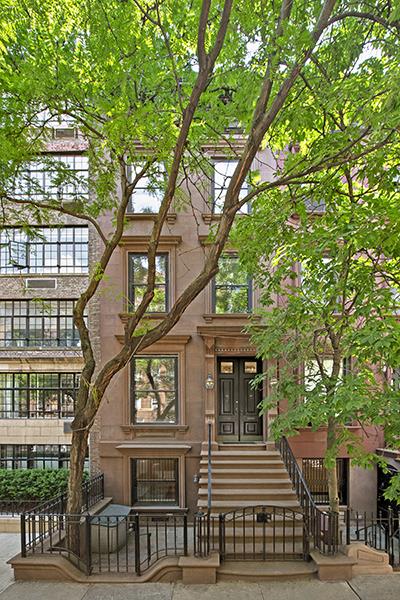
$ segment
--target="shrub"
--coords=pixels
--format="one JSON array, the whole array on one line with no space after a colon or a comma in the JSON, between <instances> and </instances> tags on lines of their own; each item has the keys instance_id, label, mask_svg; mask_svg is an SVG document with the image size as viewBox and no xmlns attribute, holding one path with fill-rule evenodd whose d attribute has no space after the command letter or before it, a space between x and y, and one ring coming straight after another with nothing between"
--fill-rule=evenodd
<instances>
[{"instance_id":1,"label":"shrub","mask_svg":"<svg viewBox=\"0 0 400 600\"><path fill-rule=\"evenodd\" d=\"M47 500L59 495L67 490L69 471L68 469L51 470L41 469L16 469L14 470L0 469L0 500ZM86 473L85 479L89 478Z\"/></svg>"}]
</instances>

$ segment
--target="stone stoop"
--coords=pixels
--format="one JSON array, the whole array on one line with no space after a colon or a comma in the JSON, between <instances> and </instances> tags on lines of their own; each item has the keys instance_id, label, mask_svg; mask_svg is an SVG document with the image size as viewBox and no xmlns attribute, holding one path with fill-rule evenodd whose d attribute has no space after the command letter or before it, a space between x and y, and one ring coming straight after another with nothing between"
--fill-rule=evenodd
<instances>
[{"instance_id":1,"label":"stone stoop","mask_svg":"<svg viewBox=\"0 0 400 600\"><path fill-rule=\"evenodd\" d=\"M263 505L276 507L272 521L264 523L255 521L256 515L248 511L242 516L239 511L236 516L237 521L233 523L229 514L225 522L225 531L226 553L231 552L256 555L260 555L264 553L276 555L285 553L301 555L303 548L303 525L301 517L294 522L292 510L302 510L279 452L267 444L221 444L213 450L211 458L212 472L212 489L211 516L217 518L220 513L230 513L236 510ZM208 457L206 449L203 447L200 464L200 475L197 506L199 511L207 512ZM285 516L284 509L289 509Z\"/></svg>"},{"instance_id":2,"label":"stone stoop","mask_svg":"<svg viewBox=\"0 0 400 600\"><path fill-rule=\"evenodd\" d=\"M269 505L294 509L300 509L300 505L293 489L292 484L279 452L269 447L265 444L220 444L217 450L213 450L211 459L212 471L212 503L211 514L216 516L220 513L228 512L248 506ZM207 511L207 475L208 471L207 454L205 448L201 454L199 487L197 504L199 511Z\"/></svg>"}]
</instances>

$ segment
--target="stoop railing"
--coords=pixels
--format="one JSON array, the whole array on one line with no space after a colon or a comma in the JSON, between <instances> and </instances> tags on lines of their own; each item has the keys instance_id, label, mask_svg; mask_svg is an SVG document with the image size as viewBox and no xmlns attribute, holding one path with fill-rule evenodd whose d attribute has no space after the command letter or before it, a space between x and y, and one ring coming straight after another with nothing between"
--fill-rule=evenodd
<instances>
[{"instance_id":1,"label":"stoop railing","mask_svg":"<svg viewBox=\"0 0 400 600\"><path fill-rule=\"evenodd\" d=\"M345 542L348 546L351 542L361 542L370 547L386 552L389 557L389 563L395 570L400 570L400 509L380 509L377 514L371 513L354 511L349 508L344 512L345 536Z\"/></svg>"},{"instance_id":2,"label":"stoop railing","mask_svg":"<svg viewBox=\"0 0 400 600\"><path fill-rule=\"evenodd\" d=\"M304 517L306 528L310 536L310 543L323 554L332 555L338 553L339 541L339 515L331 511L324 511L318 508L315 502L304 478L302 472L290 447L287 438L283 437L276 442L276 447L280 452L282 458L300 503Z\"/></svg>"}]
</instances>

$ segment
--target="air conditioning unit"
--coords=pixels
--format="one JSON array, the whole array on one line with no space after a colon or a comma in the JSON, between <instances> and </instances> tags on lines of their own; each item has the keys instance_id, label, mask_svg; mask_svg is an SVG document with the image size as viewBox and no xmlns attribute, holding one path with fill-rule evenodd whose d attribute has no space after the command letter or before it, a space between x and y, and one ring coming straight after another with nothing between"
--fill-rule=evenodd
<instances>
[{"instance_id":1,"label":"air conditioning unit","mask_svg":"<svg viewBox=\"0 0 400 600\"><path fill-rule=\"evenodd\" d=\"M57 280L54 278L50 279L36 278L29 278L25 280L25 284L27 289L57 289Z\"/></svg>"},{"instance_id":2,"label":"air conditioning unit","mask_svg":"<svg viewBox=\"0 0 400 600\"><path fill-rule=\"evenodd\" d=\"M56 139L75 139L77 136L77 129L73 127L62 127L60 128L54 128L53 131L53 137Z\"/></svg>"}]
</instances>

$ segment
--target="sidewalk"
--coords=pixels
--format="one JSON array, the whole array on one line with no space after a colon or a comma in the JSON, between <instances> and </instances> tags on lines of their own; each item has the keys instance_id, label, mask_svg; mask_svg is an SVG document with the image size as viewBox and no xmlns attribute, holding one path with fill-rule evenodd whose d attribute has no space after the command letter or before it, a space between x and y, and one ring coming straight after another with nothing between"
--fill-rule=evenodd
<instances>
[{"instance_id":1,"label":"sidewalk","mask_svg":"<svg viewBox=\"0 0 400 600\"><path fill-rule=\"evenodd\" d=\"M19 536L14 534L0 534L0 600L74 600L395 600L400 599L400 573L386 576L369 576L357 577L350 582L332 583L324 583L317 580L282 581L258 583L236 582L229 582L212 585L201 585L185 586L179 583L121 584L117 586L108 584L81 584L58 582L13 582L12 571L5 561L19 551Z\"/></svg>"},{"instance_id":2,"label":"sidewalk","mask_svg":"<svg viewBox=\"0 0 400 600\"><path fill-rule=\"evenodd\" d=\"M0 594L0 600L80 600L397 600L400 596L400 573L392 576L372 576L355 578L349 583L322 583L317 580L305 581L250 583L244 582L230 582L213 585L201 585L185 586L179 583L167 584L162 583L106 585L98 584L91 585L57 582L28 582L14 583Z\"/></svg>"}]
</instances>

